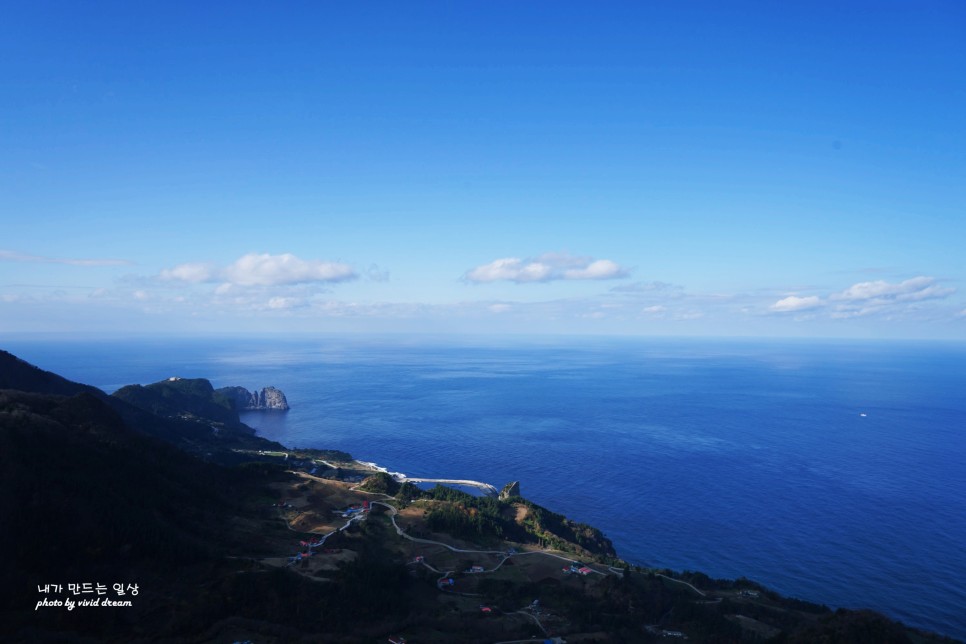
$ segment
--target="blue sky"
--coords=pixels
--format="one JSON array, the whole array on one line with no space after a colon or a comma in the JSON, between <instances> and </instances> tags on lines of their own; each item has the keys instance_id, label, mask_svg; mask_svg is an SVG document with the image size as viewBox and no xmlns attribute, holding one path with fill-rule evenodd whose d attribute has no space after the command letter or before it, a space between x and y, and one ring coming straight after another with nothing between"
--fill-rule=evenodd
<instances>
[{"instance_id":1,"label":"blue sky","mask_svg":"<svg viewBox=\"0 0 966 644\"><path fill-rule=\"evenodd\" d=\"M309 332L554 333L966 338L966 6L959 2L896 3L882 1L831 3L271 3L22 3L6 6L0 41L0 332Z\"/></svg>"}]
</instances>

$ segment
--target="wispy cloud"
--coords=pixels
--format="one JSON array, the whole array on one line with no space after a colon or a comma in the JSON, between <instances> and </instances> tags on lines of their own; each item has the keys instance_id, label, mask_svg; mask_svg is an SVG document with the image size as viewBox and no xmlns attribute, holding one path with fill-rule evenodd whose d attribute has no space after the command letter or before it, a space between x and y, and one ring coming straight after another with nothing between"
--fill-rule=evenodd
<instances>
[{"instance_id":1,"label":"wispy cloud","mask_svg":"<svg viewBox=\"0 0 966 644\"><path fill-rule=\"evenodd\" d=\"M840 318L856 317L879 313L896 313L916 307L916 303L947 298L954 293L957 289L939 285L934 277L920 276L896 283L891 283L881 280L854 284L841 292L830 295L829 300L834 303L833 317Z\"/></svg>"},{"instance_id":2,"label":"wispy cloud","mask_svg":"<svg viewBox=\"0 0 966 644\"><path fill-rule=\"evenodd\" d=\"M0 250L0 261L40 263L59 264L87 267L116 266L133 265L134 262L122 259L104 258L64 258L33 255L7 250Z\"/></svg>"},{"instance_id":3,"label":"wispy cloud","mask_svg":"<svg viewBox=\"0 0 966 644\"><path fill-rule=\"evenodd\" d=\"M680 291L681 287L670 283L659 281L641 281L617 286L610 289L612 292L633 294L646 293L666 293L672 291Z\"/></svg>"},{"instance_id":4,"label":"wispy cloud","mask_svg":"<svg viewBox=\"0 0 966 644\"><path fill-rule=\"evenodd\" d=\"M160 272L160 279L167 281L181 281L194 283L212 281L217 274L217 271L212 265L203 263L185 263L176 266L170 269L165 269Z\"/></svg>"},{"instance_id":5,"label":"wispy cloud","mask_svg":"<svg viewBox=\"0 0 966 644\"><path fill-rule=\"evenodd\" d=\"M304 260L288 253L277 255L250 253L241 257L231 264L222 268L206 263L185 263L160 271L159 278L165 281L178 281L191 283L214 282L221 282L225 285L238 286L272 286L313 283L334 283L354 279L358 276L351 266L343 263L319 260Z\"/></svg>"},{"instance_id":6,"label":"wispy cloud","mask_svg":"<svg viewBox=\"0 0 966 644\"><path fill-rule=\"evenodd\" d=\"M389 271L382 268L375 264L370 264L363 273L368 280L375 282L385 282L389 281L390 277Z\"/></svg>"},{"instance_id":7,"label":"wispy cloud","mask_svg":"<svg viewBox=\"0 0 966 644\"><path fill-rule=\"evenodd\" d=\"M772 313L793 313L805 311L812 311L816 313L827 313L831 318L839 319L880 314L894 316L913 312L919 310L923 301L944 299L955 293L956 289L940 285L935 277L925 276L918 276L899 282L891 282L880 280L855 283L841 291L831 293L824 297L817 295L802 296L789 295L771 304L767 309Z\"/></svg>"},{"instance_id":8,"label":"wispy cloud","mask_svg":"<svg viewBox=\"0 0 966 644\"><path fill-rule=\"evenodd\" d=\"M274 310L285 310L305 307L309 305L309 301L305 298L289 297L273 297L267 301L267 308Z\"/></svg>"},{"instance_id":9,"label":"wispy cloud","mask_svg":"<svg viewBox=\"0 0 966 644\"><path fill-rule=\"evenodd\" d=\"M565 253L546 253L538 257L523 259L514 257L497 259L469 270L462 276L465 281L476 283L485 283L499 281L509 281L517 283L547 282L561 280L601 280L621 278L628 276L628 271L612 260L573 256Z\"/></svg>"},{"instance_id":10,"label":"wispy cloud","mask_svg":"<svg viewBox=\"0 0 966 644\"><path fill-rule=\"evenodd\" d=\"M943 298L955 292L954 288L938 286L934 277L920 276L897 283L890 283L883 280L857 283L841 292L831 296L832 299L852 302L873 300L884 301L920 301L926 299L932 299Z\"/></svg>"}]
</instances>

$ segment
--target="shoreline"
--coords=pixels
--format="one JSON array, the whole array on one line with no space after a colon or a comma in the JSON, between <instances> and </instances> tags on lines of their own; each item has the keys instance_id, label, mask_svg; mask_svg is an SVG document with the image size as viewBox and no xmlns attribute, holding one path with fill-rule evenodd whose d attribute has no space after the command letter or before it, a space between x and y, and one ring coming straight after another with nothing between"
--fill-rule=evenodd
<instances>
[{"instance_id":1,"label":"shoreline","mask_svg":"<svg viewBox=\"0 0 966 644\"><path fill-rule=\"evenodd\" d=\"M400 483L432 483L460 487L472 487L482 491L485 496L496 496L500 493L496 487L488 483L473 480L415 477L410 477L401 472L394 472L373 462L361 461L357 459L353 462L367 467L372 471L379 472L387 474Z\"/></svg>"}]
</instances>

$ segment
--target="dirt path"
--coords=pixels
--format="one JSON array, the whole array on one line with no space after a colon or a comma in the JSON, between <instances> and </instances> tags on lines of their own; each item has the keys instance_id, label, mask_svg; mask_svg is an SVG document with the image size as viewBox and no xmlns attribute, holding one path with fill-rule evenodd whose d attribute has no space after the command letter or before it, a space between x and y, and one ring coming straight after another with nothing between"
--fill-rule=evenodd
<instances>
[{"instance_id":1,"label":"dirt path","mask_svg":"<svg viewBox=\"0 0 966 644\"><path fill-rule=\"evenodd\" d=\"M689 583L684 581L672 578L660 573L656 573L656 576L658 576L676 583L682 584L690 588L703 597L708 596L704 592L698 589Z\"/></svg>"}]
</instances>

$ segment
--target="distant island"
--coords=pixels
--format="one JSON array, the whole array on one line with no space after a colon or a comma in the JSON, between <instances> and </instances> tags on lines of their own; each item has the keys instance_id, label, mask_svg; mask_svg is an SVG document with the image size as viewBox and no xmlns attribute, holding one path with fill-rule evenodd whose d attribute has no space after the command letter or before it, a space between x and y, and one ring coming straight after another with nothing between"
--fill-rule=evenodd
<instances>
[{"instance_id":1,"label":"distant island","mask_svg":"<svg viewBox=\"0 0 966 644\"><path fill-rule=\"evenodd\" d=\"M781 596L748 579L719 580L700 573L644 568L622 561L604 534L525 499L516 480L497 490L481 484L491 496L475 496L441 484L429 489L337 450L292 449L261 437L239 420L238 411L251 408L281 409L285 395L270 386L255 394L240 387L213 388L209 380L173 378L146 386L132 385L110 394L42 370L0 350L0 539L8 558L0 570L0 640L13 642L74 641L444 642L659 642L686 638L693 642L840 642L913 644L954 640L910 628L873 611L837 609Z\"/></svg>"}]
</instances>

